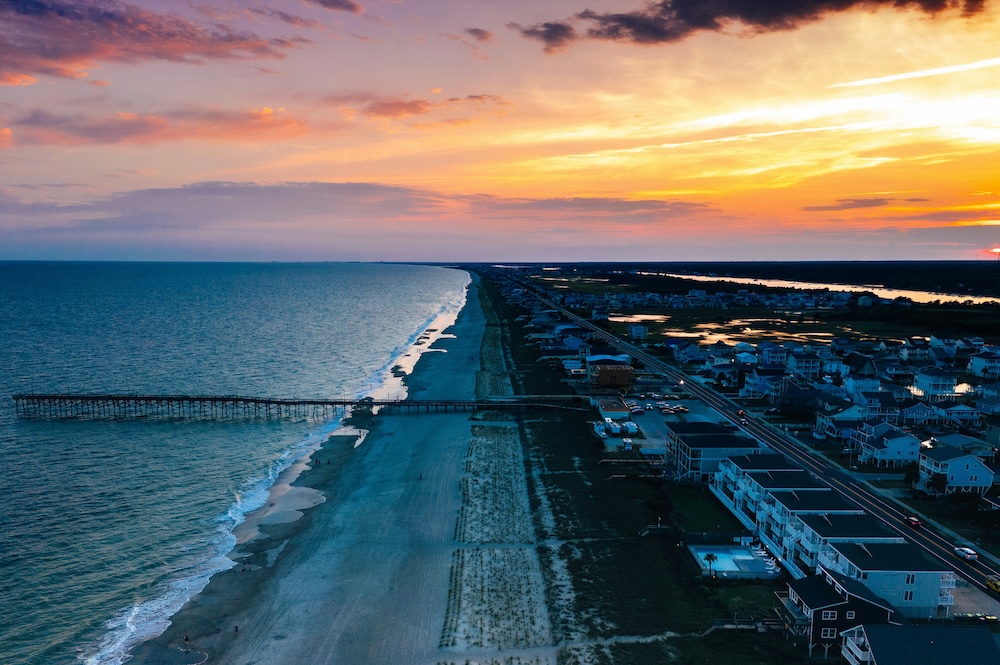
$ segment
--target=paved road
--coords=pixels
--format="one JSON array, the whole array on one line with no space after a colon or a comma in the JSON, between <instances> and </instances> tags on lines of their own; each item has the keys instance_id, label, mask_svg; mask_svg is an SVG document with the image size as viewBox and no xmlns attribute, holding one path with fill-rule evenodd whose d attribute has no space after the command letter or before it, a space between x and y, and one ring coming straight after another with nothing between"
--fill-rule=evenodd
<instances>
[{"instance_id":1,"label":"paved road","mask_svg":"<svg viewBox=\"0 0 1000 665\"><path fill-rule=\"evenodd\" d=\"M847 474L806 450L794 439L774 429L770 425L751 419L744 425L740 424L744 417L737 414L741 407L713 390L693 380L687 375L641 349L616 337L543 297L539 296L544 304L560 312L575 323L596 333L607 343L641 361L648 367L683 385L685 389L774 450L783 454L804 468L814 473L866 511L882 520L890 530L899 533L956 572L961 577L977 588L988 591L984 583L987 576L1000 574L999 570L983 559L973 562L962 560L954 554L955 543L928 529L906 527L901 520L908 515L894 503L860 483ZM531 285L520 283L523 287L537 294Z\"/></svg>"}]
</instances>

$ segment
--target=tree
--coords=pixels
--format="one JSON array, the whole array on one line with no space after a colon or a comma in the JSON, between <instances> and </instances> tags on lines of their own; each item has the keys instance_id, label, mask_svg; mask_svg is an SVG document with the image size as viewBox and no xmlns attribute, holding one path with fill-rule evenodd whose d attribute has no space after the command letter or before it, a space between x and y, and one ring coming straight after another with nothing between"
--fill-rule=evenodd
<instances>
[{"instance_id":1,"label":"tree","mask_svg":"<svg viewBox=\"0 0 1000 665\"><path fill-rule=\"evenodd\" d=\"M710 552L704 556L704 559L708 565L709 569L709 573L711 577L714 577L713 572L713 565L718 559L717 555Z\"/></svg>"}]
</instances>

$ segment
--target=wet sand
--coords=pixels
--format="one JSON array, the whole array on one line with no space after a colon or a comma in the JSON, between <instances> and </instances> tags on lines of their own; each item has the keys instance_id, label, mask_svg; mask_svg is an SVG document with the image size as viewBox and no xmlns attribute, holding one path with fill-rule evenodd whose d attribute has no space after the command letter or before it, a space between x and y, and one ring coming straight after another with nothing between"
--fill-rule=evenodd
<instances>
[{"instance_id":1,"label":"wet sand","mask_svg":"<svg viewBox=\"0 0 1000 665\"><path fill-rule=\"evenodd\" d=\"M355 436L334 436L326 441L294 485L318 489L326 500L311 508L307 491L299 512L279 511L259 524L260 536L234 550L235 568L214 576L207 587L174 616L168 631L134 649L132 664L210 663L259 665L297 663L437 663L440 659L439 645L446 612L457 515L462 504L460 484L472 426L468 413L433 414L377 416L358 425L371 428L362 446L354 448ZM433 344L447 353L423 353L407 383L412 398L473 399L485 324L474 279L466 306L448 332L456 335Z\"/></svg>"}]
</instances>

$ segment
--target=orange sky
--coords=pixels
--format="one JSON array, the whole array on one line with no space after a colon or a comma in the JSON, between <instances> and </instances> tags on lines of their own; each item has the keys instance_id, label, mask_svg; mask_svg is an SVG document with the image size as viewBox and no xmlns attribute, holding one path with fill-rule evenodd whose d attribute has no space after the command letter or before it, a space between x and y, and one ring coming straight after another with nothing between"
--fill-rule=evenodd
<instances>
[{"instance_id":1,"label":"orange sky","mask_svg":"<svg viewBox=\"0 0 1000 665\"><path fill-rule=\"evenodd\" d=\"M996 48L1000 11L994 4L910 2L901 11L873 1L828 14L825 0L804 0L794 17L765 0L724 0L721 15L705 17L697 1L515 0L491 4L461 0L291 0L287 2L123 3L16 0L0 6L0 52L17 55L0 60L0 259L43 258L278 260L548 261L599 260L994 259L1000 237L1000 55Z\"/></svg>"}]
</instances>

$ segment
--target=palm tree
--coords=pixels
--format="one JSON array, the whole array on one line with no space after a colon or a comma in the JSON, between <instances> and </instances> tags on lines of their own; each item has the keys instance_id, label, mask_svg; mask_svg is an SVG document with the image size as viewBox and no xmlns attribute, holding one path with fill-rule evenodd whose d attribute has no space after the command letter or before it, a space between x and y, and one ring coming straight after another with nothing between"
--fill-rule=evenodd
<instances>
[{"instance_id":1,"label":"palm tree","mask_svg":"<svg viewBox=\"0 0 1000 665\"><path fill-rule=\"evenodd\" d=\"M704 560L708 563L710 577L714 577L713 572L713 565L718 559L717 555L710 552L704 556Z\"/></svg>"}]
</instances>

